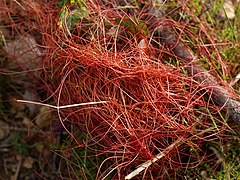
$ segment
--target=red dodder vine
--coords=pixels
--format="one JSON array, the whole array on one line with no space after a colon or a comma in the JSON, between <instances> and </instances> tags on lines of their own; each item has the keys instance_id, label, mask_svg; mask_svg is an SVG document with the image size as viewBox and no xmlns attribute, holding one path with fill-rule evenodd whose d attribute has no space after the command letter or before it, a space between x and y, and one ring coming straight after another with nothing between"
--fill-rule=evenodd
<instances>
[{"instance_id":1,"label":"red dodder vine","mask_svg":"<svg viewBox=\"0 0 240 180\"><path fill-rule=\"evenodd\" d=\"M106 101L106 104L66 109L61 112L66 121L74 124L78 124L82 129L89 132L92 138L88 144L93 144L98 145L100 151L108 156L116 156L116 165L121 171L130 172L130 167L137 166L143 162L152 158L167 147L174 141L181 137L186 145L191 142L189 145L197 147L201 141L215 139L225 126L220 120L216 119L217 123L221 126L219 130L214 129L210 130L205 133L200 133L212 126L209 115L206 110L198 110L202 107L207 107L211 109L211 113L216 114L218 109L209 105L196 91L199 85L192 80L182 75L179 70L165 65L160 62L155 62L149 57L140 53L132 57L124 56L120 54L100 52L94 45L89 46L83 45L72 44L66 49L62 49L54 50L56 59L52 57L51 67L55 67L51 71L51 76L55 79L51 85L56 101L60 101L60 105L73 104L81 102L102 101ZM167 164L172 158L173 153L183 153L173 149L171 154L165 156L165 161L153 165L152 173L158 173L158 167L171 167ZM195 90L190 93L190 88Z\"/></svg>"},{"instance_id":2,"label":"red dodder vine","mask_svg":"<svg viewBox=\"0 0 240 180\"><path fill-rule=\"evenodd\" d=\"M69 147L88 147L96 157L103 154L105 158L99 168L96 178L101 179L109 177L116 179L131 179L130 175L140 164L145 166L133 176L143 179L153 179L171 177L182 177L182 173L185 169L195 167L201 163L212 159L204 151L205 146L203 142L213 141L225 137L224 133L230 129L220 112L220 107L216 106L205 97L206 91L202 91L203 85L182 71L182 66L176 66L166 63L166 58L172 56L176 58L176 54L160 44L158 48L152 44L154 37L151 33L153 28L146 25L152 22L151 13L145 14L143 10L136 13L138 8L130 4L126 7L120 5L115 2L110 3L87 1L80 6L78 3L63 6L58 12L48 4L47 8L40 13L38 29L41 33L44 50L43 65L44 72L43 77L49 96L54 98L57 106L61 106L91 102L106 102L97 104L58 109L60 119L68 133L73 137L74 141L69 142ZM88 138L87 142L79 138L82 132L88 133ZM198 156L200 151L203 156Z\"/></svg>"}]
</instances>

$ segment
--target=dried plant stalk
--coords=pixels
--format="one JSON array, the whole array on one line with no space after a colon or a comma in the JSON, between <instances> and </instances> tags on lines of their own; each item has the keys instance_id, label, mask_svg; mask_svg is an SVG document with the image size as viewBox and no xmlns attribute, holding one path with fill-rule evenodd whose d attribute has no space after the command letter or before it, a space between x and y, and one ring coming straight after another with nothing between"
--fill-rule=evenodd
<instances>
[{"instance_id":1,"label":"dried plant stalk","mask_svg":"<svg viewBox=\"0 0 240 180\"><path fill-rule=\"evenodd\" d=\"M125 180L129 180L136 176L144 170L145 170L154 163L164 157L168 152L174 148L175 148L181 144L182 144L182 138L180 138L177 140L169 146L163 151L158 154L152 159L147 161L140 165L132 172L125 177Z\"/></svg>"},{"instance_id":2,"label":"dried plant stalk","mask_svg":"<svg viewBox=\"0 0 240 180\"><path fill-rule=\"evenodd\" d=\"M186 68L189 74L193 75L194 79L201 82L201 86L205 88L211 96L212 99L218 106L227 108L227 112L232 120L239 124L240 126L240 102L236 100L233 98L231 93L227 91L224 87L220 86L218 82L216 80L213 75L212 75L206 70L202 68L196 63L194 62L195 58L194 54L178 37L172 29L172 28L167 26L163 26L157 29L161 39L161 42L165 47L170 48L173 53L180 59L182 63L186 65Z\"/></svg>"},{"instance_id":3,"label":"dried plant stalk","mask_svg":"<svg viewBox=\"0 0 240 180\"><path fill-rule=\"evenodd\" d=\"M204 69L199 65L195 62L196 57L193 52L188 46L183 43L172 27L168 26L164 24L155 30L155 35L159 37L156 38L160 38L160 41L163 46L171 50L173 53L185 66L189 74L193 76L195 80L200 81L202 88L206 90L213 101L217 105L225 109L225 107L230 118L240 126L240 102L234 99L233 93L227 91L224 87L219 85L219 84L213 75L211 75L208 71ZM161 11L156 7L152 7L149 12L153 15L150 21L156 24L161 20L165 19L155 15L157 14L162 14L156 12Z\"/></svg>"}]
</instances>

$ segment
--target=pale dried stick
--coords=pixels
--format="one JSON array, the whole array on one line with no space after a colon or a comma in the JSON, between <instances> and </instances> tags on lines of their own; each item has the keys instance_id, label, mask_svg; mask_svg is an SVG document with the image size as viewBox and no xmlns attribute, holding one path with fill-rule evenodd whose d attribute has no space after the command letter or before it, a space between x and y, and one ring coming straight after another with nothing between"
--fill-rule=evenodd
<instances>
[{"instance_id":1,"label":"pale dried stick","mask_svg":"<svg viewBox=\"0 0 240 180\"><path fill-rule=\"evenodd\" d=\"M236 76L234 80L229 83L230 86L234 86L240 79L240 71L237 76Z\"/></svg>"},{"instance_id":2,"label":"pale dried stick","mask_svg":"<svg viewBox=\"0 0 240 180\"><path fill-rule=\"evenodd\" d=\"M163 151L158 154L152 159L145 162L137 167L137 169L136 169L125 177L125 180L129 180L136 176L144 170L148 168L151 165L165 156L169 151L178 146L183 142L181 138L180 138L174 142Z\"/></svg>"},{"instance_id":3,"label":"pale dried stick","mask_svg":"<svg viewBox=\"0 0 240 180\"><path fill-rule=\"evenodd\" d=\"M73 104L61 106L56 106L48 104L46 104L38 102L31 101L25 100L16 100L17 102L26 103L38 105L44 106L56 109L62 109L75 107L89 105L102 104L107 103L107 101L91 102L81 103L77 104Z\"/></svg>"}]
</instances>

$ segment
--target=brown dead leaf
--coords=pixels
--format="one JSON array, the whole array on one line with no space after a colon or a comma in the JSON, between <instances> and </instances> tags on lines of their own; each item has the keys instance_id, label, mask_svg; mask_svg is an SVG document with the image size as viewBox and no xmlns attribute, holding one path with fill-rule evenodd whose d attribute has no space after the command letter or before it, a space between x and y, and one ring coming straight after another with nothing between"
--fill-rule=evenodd
<instances>
[{"instance_id":1,"label":"brown dead leaf","mask_svg":"<svg viewBox=\"0 0 240 180\"><path fill-rule=\"evenodd\" d=\"M4 121L0 119L0 140L2 140L6 138L8 136L9 132L9 128L8 124L4 122Z\"/></svg>"},{"instance_id":2,"label":"brown dead leaf","mask_svg":"<svg viewBox=\"0 0 240 180\"><path fill-rule=\"evenodd\" d=\"M41 98L38 97L36 90L35 92L34 89L28 84L30 83L26 83L25 86L25 91L23 95L23 98L24 100L37 101ZM29 111L30 116L34 115L38 110L38 106L35 105L30 103L26 103L25 106L27 106L27 107Z\"/></svg>"},{"instance_id":3,"label":"brown dead leaf","mask_svg":"<svg viewBox=\"0 0 240 180\"><path fill-rule=\"evenodd\" d=\"M23 158L21 154L16 154L16 156L15 156L17 161L22 161Z\"/></svg>"},{"instance_id":4,"label":"brown dead leaf","mask_svg":"<svg viewBox=\"0 0 240 180\"><path fill-rule=\"evenodd\" d=\"M25 158L23 161L23 165L22 163L23 167L25 167L27 169L31 169L33 166L34 160L30 157Z\"/></svg>"},{"instance_id":5,"label":"brown dead leaf","mask_svg":"<svg viewBox=\"0 0 240 180\"><path fill-rule=\"evenodd\" d=\"M35 40L32 36L28 35L24 36L22 36L15 40L7 43L5 49L11 59L14 59L18 65L19 65L24 69L33 69L40 68L41 66L41 52Z\"/></svg>"},{"instance_id":6,"label":"brown dead leaf","mask_svg":"<svg viewBox=\"0 0 240 180\"><path fill-rule=\"evenodd\" d=\"M33 123L32 122L29 118L25 117L24 117L22 121L25 126L28 127L33 127Z\"/></svg>"},{"instance_id":7,"label":"brown dead leaf","mask_svg":"<svg viewBox=\"0 0 240 180\"><path fill-rule=\"evenodd\" d=\"M52 112L50 108L45 106L42 106L40 109L40 111L37 117L36 118L35 122L38 127L42 129L47 127L51 124L52 120L53 117Z\"/></svg>"}]
</instances>

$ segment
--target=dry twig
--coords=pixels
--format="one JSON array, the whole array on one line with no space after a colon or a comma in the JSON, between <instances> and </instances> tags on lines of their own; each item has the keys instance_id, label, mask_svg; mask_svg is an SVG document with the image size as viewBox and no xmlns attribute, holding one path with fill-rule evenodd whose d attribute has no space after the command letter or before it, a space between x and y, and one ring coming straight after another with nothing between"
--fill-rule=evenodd
<instances>
[{"instance_id":1,"label":"dry twig","mask_svg":"<svg viewBox=\"0 0 240 180\"><path fill-rule=\"evenodd\" d=\"M188 72L195 80L200 81L202 88L206 90L213 101L218 106L227 110L227 113L231 119L239 125L240 125L240 102L236 100L233 96L233 92L229 92L225 87L219 85L219 84L213 75L212 75L206 70L201 67L196 62L196 57L193 52L188 46L183 43L179 37L175 32L173 28L163 23L159 28L155 29L155 37L160 39L161 44L165 47L171 50L176 57L181 61L186 68ZM161 10L157 7L153 7L149 10L149 14L151 14L151 22L157 25L159 21L164 21L164 17L156 16L162 13L156 13ZM168 23L170 21L165 21Z\"/></svg>"},{"instance_id":2,"label":"dry twig","mask_svg":"<svg viewBox=\"0 0 240 180\"><path fill-rule=\"evenodd\" d=\"M125 180L129 180L136 176L144 170L148 168L151 165L162 158L171 150L177 146L178 146L182 143L182 139L180 138L177 140L169 146L163 151L155 156L153 159L149 160L138 166L139 167L125 177Z\"/></svg>"}]
</instances>

